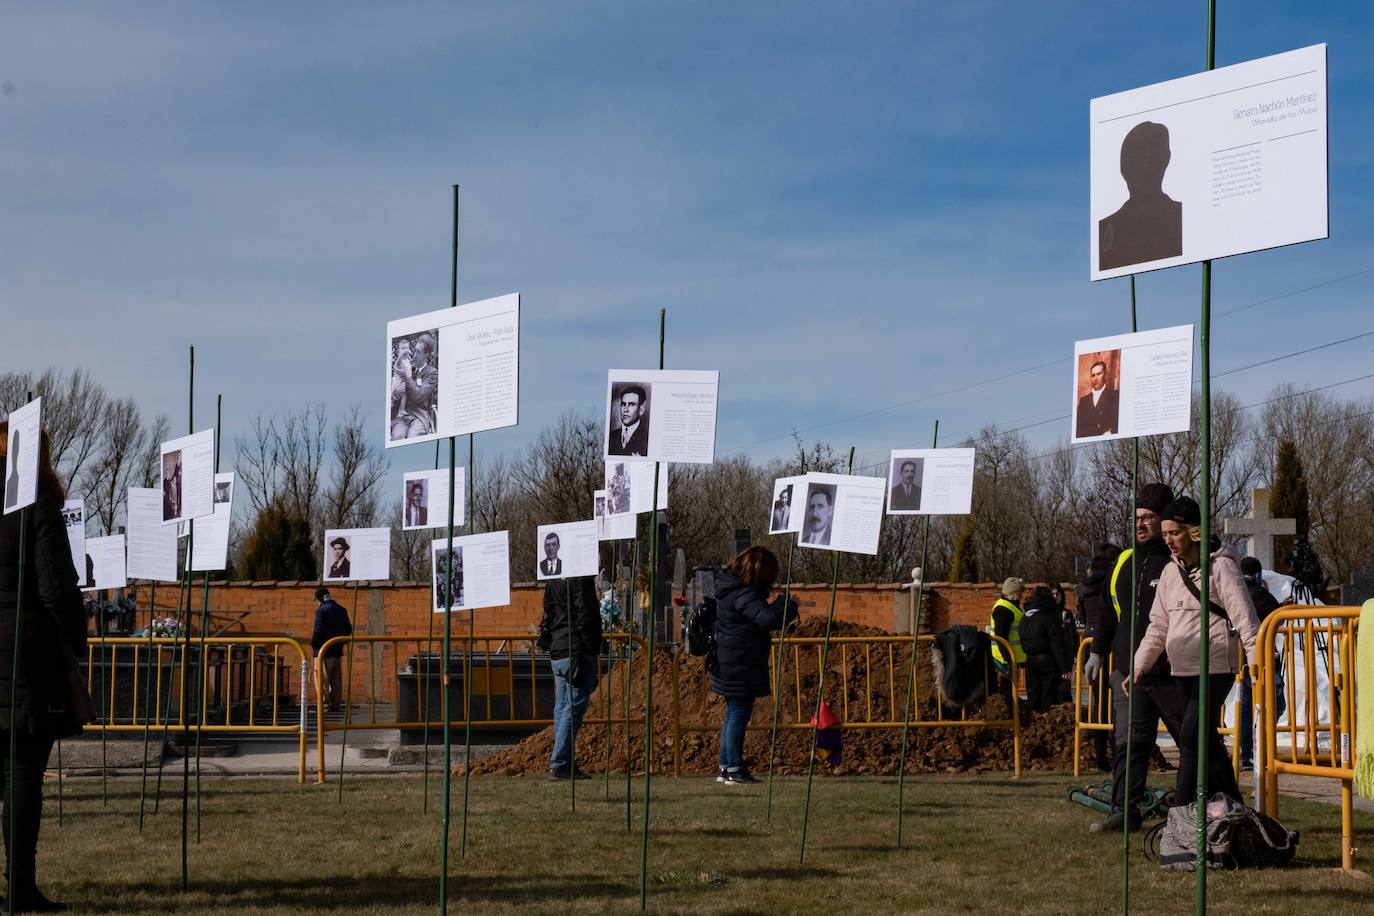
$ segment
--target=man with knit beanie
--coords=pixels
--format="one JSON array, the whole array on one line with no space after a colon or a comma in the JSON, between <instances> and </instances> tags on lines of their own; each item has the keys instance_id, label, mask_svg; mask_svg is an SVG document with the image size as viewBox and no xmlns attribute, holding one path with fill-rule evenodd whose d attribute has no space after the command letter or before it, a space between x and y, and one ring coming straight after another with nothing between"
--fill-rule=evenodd
<instances>
[{"instance_id":1,"label":"man with knit beanie","mask_svg":"<svg viewBox=\"0 0 1374 916\"><path fill-rule=\"evenodd\" d=\"M1136 500L1135 539L1133 550L1123 551L1109 581L1111 605L1103 607L1098 620L1089 622L1096 634L1085 672L1090 679L1098 677L1109 655L1114 659L1110 676L1114 710L1113 809L1109 817L1090 826L1091 832L1116 832L1126 823L1133 830L1142 825L1138 807L1142 799L1160 720L1176 740L1187 701L1171 674L1164 655L1135 686L1133 704L1121 686L1123 679L1132 672L1134 656L1147 628L1157 585L1172 557L1161 534L1162 513L1174 496L1166 484L1151 483L1141 487ZM1131 637L1130 616L1134 598L1136 621L1133 643ZM1130 770L1128 774L1126 752L1128 732L1131 744ZM1137 576L1131 576L1133 551Z\"/></svg>"},{"instance_id":2,"label":"man with knit beanie","mask_svg":"<svg viewBox=\"0 0 1374 916\"><path fill-rule=\"evenodd\" d=\"M1023 614L1021 599L1025 589L1024 581L1017 577L1009 577L1003 583L1000 596L993 606L990 623L992 634L1010 643L1013 656L1019 666L1026 663L1026 656L1020 645L1019 627ZM1000 645L994 641L992 649L995 664L999 671L1005 674L1009 672L1010 666Z\"/></svg>"}]
</instances>

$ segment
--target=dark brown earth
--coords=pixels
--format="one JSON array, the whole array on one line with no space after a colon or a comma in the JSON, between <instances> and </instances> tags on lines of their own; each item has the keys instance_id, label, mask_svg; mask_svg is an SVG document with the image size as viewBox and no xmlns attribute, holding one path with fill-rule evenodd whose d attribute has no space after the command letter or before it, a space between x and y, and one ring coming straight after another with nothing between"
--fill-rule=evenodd
<instances>
[{"instance_id":1,"label":"dark brown earth","mask_svg":"<svg viewBox=\"0 0 1374 916\"><path fill-rule=\"evenodd\" d=\"M1010 727L955 727L911 728L905 769L909 774L1012 771L1014 738ZM888 648L855 646L846 650L833 643L826 664L825 701L840 717L847 697L852 720L902 721L903 709L891 710L888 695ZM712 692L703 659L683 655L678 672L679 716L683 727L680 770L685 774L710 773L717 767L718 734L725 708L723 699ZM784 660L784 695L774 772L782 775L806 772L811 730L787 730L788 724L811 721L819 666L816 650L808 647ZM1071 772L1074 712L1066 703L1040 713L1020 705L1022 769ZM896 775L900 758L901 728L848 728L843 729L843 762L835 774ZM653 678L654 699L653 744L656 771L672 771L674 722L672 655L662 648L655 650ZM592 772L625 770L627 755L625 726L587 724L579 731L576 749L577 766ZM473 773L541 774L547 771L553 736L551 726L514 746L474 762ZM626 663L617 661L591 698L586 718L605 718L608 698L614 718L625 718ZM745 754L755 773L767 771L773 704L767 697L756 702ZM916 679L918 702L912 721L937 719L937 702L928 644L918 650ZM632 659L630 715L642 718L645 703L644 656ZM891 649L897 703L902 705L910 655L905 646ZM637 771L643 768L644 728L641 721L630 728L628 755ZM836 620L831 638L892 635L876 629ZM824 636L824 620L806 620L787 638ZM1006 698L995 694L986 702L988 719L1009 719ZM969 719L984 718L984 702L977 702L965 710ZM796 716L798 667L803 715ZM1084 740L1084 762L1092 761L1092 749ZM957 710L944 713L945 720L961 718ZM817 764L817 774L831 773L829 767Z\"/></svg>"}]
</instances>

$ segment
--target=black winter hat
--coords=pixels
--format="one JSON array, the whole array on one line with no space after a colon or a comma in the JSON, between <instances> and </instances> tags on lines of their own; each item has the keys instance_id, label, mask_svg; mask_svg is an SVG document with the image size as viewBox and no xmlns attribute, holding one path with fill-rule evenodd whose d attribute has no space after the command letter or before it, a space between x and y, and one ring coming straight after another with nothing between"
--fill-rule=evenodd
<instances>
[{"instance_id":1,"label":"black winter hat","mask_svg":"<svg viewBox=\"0 0 1374 916\"><path fill-rule=\"evenodd\" d=\"M1139 491L1137 499L1137 508L1146 509L1160 515L1164 515L1164 509L1175 499L1171 487L1161 483L1151 483L1143 486Z\"/></svg>"},{"instance_id":2,"label":"black winter hat","mask_svg":"<svg viewBox=\"0 0 1374 916\"><path fill-rule=\"evenodd\" d=\"M321 587L315 591L315 599L318 603L331 595L329 588Z\"/></svg>"},{"instance_id":3,"label":"black winter hat","mask_svg":"<svg viewBox=\"0 0 1374 916\"><path fill-rule=\"evenodd\" d=\"M1166 506L1161 514L1164 519L1173 521L1180 524L1189 525L1200 525L1201 521L1200 507L1196 501L1186 496L1182 496L1173 500Z\"/></svg>"}]
</instances>

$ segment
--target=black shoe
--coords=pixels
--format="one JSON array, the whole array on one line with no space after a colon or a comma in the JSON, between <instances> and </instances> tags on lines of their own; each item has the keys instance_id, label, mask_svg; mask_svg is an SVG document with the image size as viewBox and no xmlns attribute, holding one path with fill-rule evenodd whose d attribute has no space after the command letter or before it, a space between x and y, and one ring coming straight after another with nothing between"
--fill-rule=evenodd
<instances>
[{"instance_id":1,"label":"black shoe","mask_svg":"<svg viewBox=\"0 0 1374 916\"><path fill-rule=\"evenodd\" d=\"M1104 759L1095 760L1095 766L1098 772L1104 774L1112 772L1112 767L1110 761Z\"/></svg>"},{"instance_id":2,"label":"black shoe","mask_svg":"<svg viewBox=\"0 0 1374 916\"><path fill-rule=\"evenodd\" d=\"M741 769L725 773L725 783L729 785L752 785L759 784L760 781L751 775L748 770L741 768Z\"/></svg>"},{"instance_id":3,"label":"black shoe","mask_svg":"<svg viewBox=\"0 0 1374 916\"><path fill-rule=\"evenodd\" d=\"M1118 810L1111 813L1106 819L1092 823L1089 827L1089 833L1120 833L1124 825L1128 820L1124 812ZM1133 812L1129 819L1129 830L1134 832L1140 829L1142 825L1142 819L1138 813Z\"/></svg>"},{"instance_id":4,"label":"black shoe","mask_svg":"<svg viewBox=\"0 0 1374 916\"><path fill-rule=\"evenodd\" d=\"M579 768L576 769L575 773L571 771L566 767L557 767L550 770L548 777L548 781L562 781L571 778L578 780L588 780L590 776Z\"/></svg>"},{"instance_id":5,"label":"black shoe","mask_svg":"<svg viewBox=\"0 0 1374 916\"><path fill-rule=\"evenodd\" d=\"M729 773L724 768L720 768L715 781L719 784L724 784L729 782Z\"/></svg>"}]
</instances>

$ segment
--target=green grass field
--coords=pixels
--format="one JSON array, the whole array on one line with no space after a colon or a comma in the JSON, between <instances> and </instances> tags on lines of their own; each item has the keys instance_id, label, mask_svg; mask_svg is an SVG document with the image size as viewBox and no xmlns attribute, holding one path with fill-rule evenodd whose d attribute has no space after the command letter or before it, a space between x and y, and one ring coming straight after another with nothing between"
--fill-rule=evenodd
<instances>
[{"instance_id":1,"label":"green grass field","mask_svg":"<svg viewBox=\"0 0 1374 916\"><path fill-rule=\"evenodd\" d=\"M1085 832L1095 813L1064 800L1072 777L1037 775L1018 780L1002 777L922 777L907 782L906 849L895 848L895 780L824 778L816 781L805 865L797 864L804 780L776 783L773 819L766 820L764 788L724 787L704 779L654 779L649 910L667 913L1102 913L1120 910L1121 842ZM421 813L422 786L418 777L348 777L340 807L335 785L300 787L291 781L232 779L204 783L202 843L190 847L190 892L180 893L180 785L165 782L162 810L138 833L138 781L113 781L106 805L97 779L67 781L64 824L58 827L55 785L50 781L40 852L40 887L80 912L275 913L432 913L437 899L440 780L432 780L429 816ZM475 777L472 782L467 855L460 855L462 780L455 780L449 891L452 912L624 913L638 911L639 816L642 782L634 783L633 830L626 832L623 777L612 781L609 804L600 779L579 783L577 811L570 811L568 786L530 778ZM1285 799L1281 817L1302 833L1301 865L1282 870L1210 874L1210 910L1214 913L1374 913L1374 883L1338 873L1339 809ZM1132 910L1142 913L1191 913L1193 875L1163 872L1143 858L1133 838ZM1357 816L1357 840L1374 832L1374 816Z\"/></svg>"}]
</instances>

